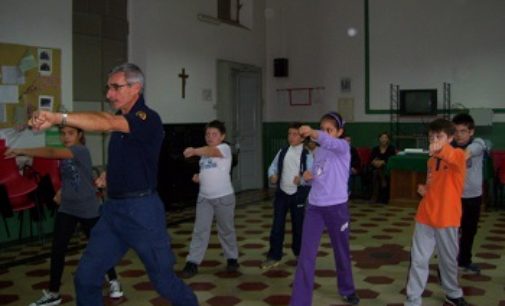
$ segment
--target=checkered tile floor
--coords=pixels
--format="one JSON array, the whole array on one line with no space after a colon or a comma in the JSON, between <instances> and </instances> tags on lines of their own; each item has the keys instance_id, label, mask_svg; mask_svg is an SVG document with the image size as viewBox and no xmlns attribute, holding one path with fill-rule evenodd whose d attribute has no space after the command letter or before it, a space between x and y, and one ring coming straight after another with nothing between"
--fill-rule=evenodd
<instances>
[{"instance_id":1,"label":"checkered tile floor","mask_svg":"<svg viewBox=\"0 0 505 306\"><path fill-rule=\"evenodd\" d=\"M263 200L240 205L236 208L236 224L240 250L240 273L225 273L225 261L214 229L207 254L196 276L186 281L196 293L201 305L224 306L232 305L243 306L288 305L291 287L296 263L289 248L290 236L289 229L286 239L285 256L281 265L270 271L262 271L259 267L268 249L268 238L272 214L271 202ZM354 278L362 301L360 305L402 305L404 298L404 288L409 262L409 251L413 226L414 208L402 208L354 202L350 205L352 215L351 242ZM476 242L474 260L482 269L482 275L461 275L460 280L467 300L472 305L486 306L491 305L505 306L505 212L483 212ZM37 299L48 283L49 263L48 259L0 270L0 305L27 305ZM118 301L104 298L106 305L171 305L158 297L148 279L141 263L135 253L129 251L117 268L126 296ZM332 306L345 305L336 292L334 265L332 257L332 251L328 236L324 234L318 256L313 306ZM178 256L176 271L182 270L194 223L190 221L169 226L168 230L172 237L174 253ZM72 279L81 251L77 249L67 256L67 263L61 291L64 297L64 305L75 305ZM423 302L425 306L443 305L443 294L436 275L436 259L433 259L431 274ZM37 252L28 248L19 248L17 252ZM48 243L42 247L47 249Z\"/></svg>"}]
</instances>

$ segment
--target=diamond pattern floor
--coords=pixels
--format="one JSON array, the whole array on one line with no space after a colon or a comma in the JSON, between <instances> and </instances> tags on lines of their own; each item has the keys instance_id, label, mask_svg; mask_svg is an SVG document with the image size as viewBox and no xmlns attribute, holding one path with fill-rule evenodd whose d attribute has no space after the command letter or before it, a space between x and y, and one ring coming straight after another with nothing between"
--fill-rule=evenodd
<instances>
[{"instance_id":1,"label":"diamond pattern floor","mask_svg":"<svg viewBox=\"0 0 505 306\"><path fill-rule=\"evenodd\" d=\"M268 248L268 238L272 213L270 201L258 201L236 207L236 224L240 250L240 272L231 274L225 272L225 262L214 230L206 256L197 275L186 281L196 293L201 305L222 306L259 306L288 304L295 266L295 262L289 247L290 238L289 227L285 247L286 254L281 265L269 271L262 271L259 266ZM362 301L360 305L402 305L404 298L404 288L409 262L409 253L415 209L373 205L353 201L350 206L352 215L351 232L351 243L354 278ZM478 276L462 275L460 281L467 299L471 305L492 305L505 306L505 264L504 260L505 238L505 212L485 212L482 216L475 248L474 261L482 266L482 274ZM0 305L27 305L38 298L48 282L48 259L0 270ZM106 305L171 305L158 296L149 281L138 257L129 251L117 268L126 297L117 301L104 298ZM345 305L336 293L334 266L331 245L325 233L319 248L313 306L332 306ZM176 271L182 269L187 252L193 225L192 221L169 226L168 230L172 237L174 253L178 256ZM64 297L63 305L75 305L72 279L81 251L77 250L67 256L67 264L61 291ZM432 270L423 305L443 305L443 294L436 275L436 259L432 259ZM38 252L32 248L19 248L17 252Z\"/></svg>"}]
</instances>

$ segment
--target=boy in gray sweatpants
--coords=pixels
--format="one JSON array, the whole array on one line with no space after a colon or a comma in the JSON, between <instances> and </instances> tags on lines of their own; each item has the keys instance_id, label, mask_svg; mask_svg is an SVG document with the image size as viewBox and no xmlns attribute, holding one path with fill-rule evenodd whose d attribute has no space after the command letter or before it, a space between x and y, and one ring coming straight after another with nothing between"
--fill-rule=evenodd
<instances>
[{"instance_id":1,"label":"boy in gray sweatpants","mask_svg":"<svg viewBox=\"0 0 505 306\"><path fill-rule=\"evenodd\" d=\"M436 250L438 255L441 284L446 294L445 299L446 303L457 306L464 306L468 305L463 297L463 293L458 283L458 268L457 264L458 248L458 234L461 217L461 204L460 199L462 194L466 169L466 157L463 150L454 148L449 144L453 139L455 128L451 122L445 119L436 119L429 124L430 158L428 162L428 168L426 185L419 185L418 191L423 197L418 207L411 251L411 262L406 289L407 299L404 306L422 306L422 294L425 288L429 273L429 263L432 253Z\"/></svg>"},{"instance_id":2,"label":"boy in gray sweatpants","mask_svg":"<svg viewBox=\"0 0 505 306\"><path fill-rule=\"evenodd\" d=\"M193 181L200 184L199 194L196 206L196 215L194 228L188 256L186 260L186 264L182 272L182 277L187 278L194 276L198 271L198 266L202 261L208 245L213 220L215 215L217 225L218 237L223 249L224 255L227 260L227 272L236 272L240 266L237 261L238 255L238 250L234 222L235 196L231 182L230 173L232 161L232 153L229 145L223 142L226 134L224 123L214 120L207 124L205 138L207 146L196 148L188 147L184 152L184 157L200 156L200 173L193 176Z\"/></svg>"}]
</instances>

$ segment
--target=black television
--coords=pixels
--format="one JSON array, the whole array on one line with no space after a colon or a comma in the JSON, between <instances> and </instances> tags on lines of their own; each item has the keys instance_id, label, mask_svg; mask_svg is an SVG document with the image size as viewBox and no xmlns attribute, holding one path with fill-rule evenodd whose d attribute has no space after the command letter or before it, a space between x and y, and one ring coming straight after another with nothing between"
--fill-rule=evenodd
<instances>
[{"instance_id":1,"label":"black television","mask_svg":"<svg viewBox=\"0 0 505 306\"><path fill-rule=\"evenodd\" d=\"M437 115L437 89L416 89L414 90L400 90L400 98L399 113L400 115L409 116Z\"/></svg>"}]
</instances>

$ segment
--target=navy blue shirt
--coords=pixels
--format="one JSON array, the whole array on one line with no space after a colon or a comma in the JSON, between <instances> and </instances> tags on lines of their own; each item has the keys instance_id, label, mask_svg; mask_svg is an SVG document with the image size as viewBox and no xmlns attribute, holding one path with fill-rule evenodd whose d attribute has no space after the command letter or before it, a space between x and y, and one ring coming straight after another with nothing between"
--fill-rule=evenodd
<instances>
[{"instance_id":1,"label":"navy blue shirt","mask_svg":"<svg viewBox=\"0 0 505 306\"><path fill-rule=\"evenodd\" d=\"M129 133L113 132L109 143L108 153L107 176L107 190L109 197L119 196L136 192L142 192L148 190L155 190L157 186L158 163L160 150L164 136L164 132L161 120L158 114L146 106L143 97L141 95L128 114L123 115L128 122L130 131Z\"/></svg>"}]
</instances>

